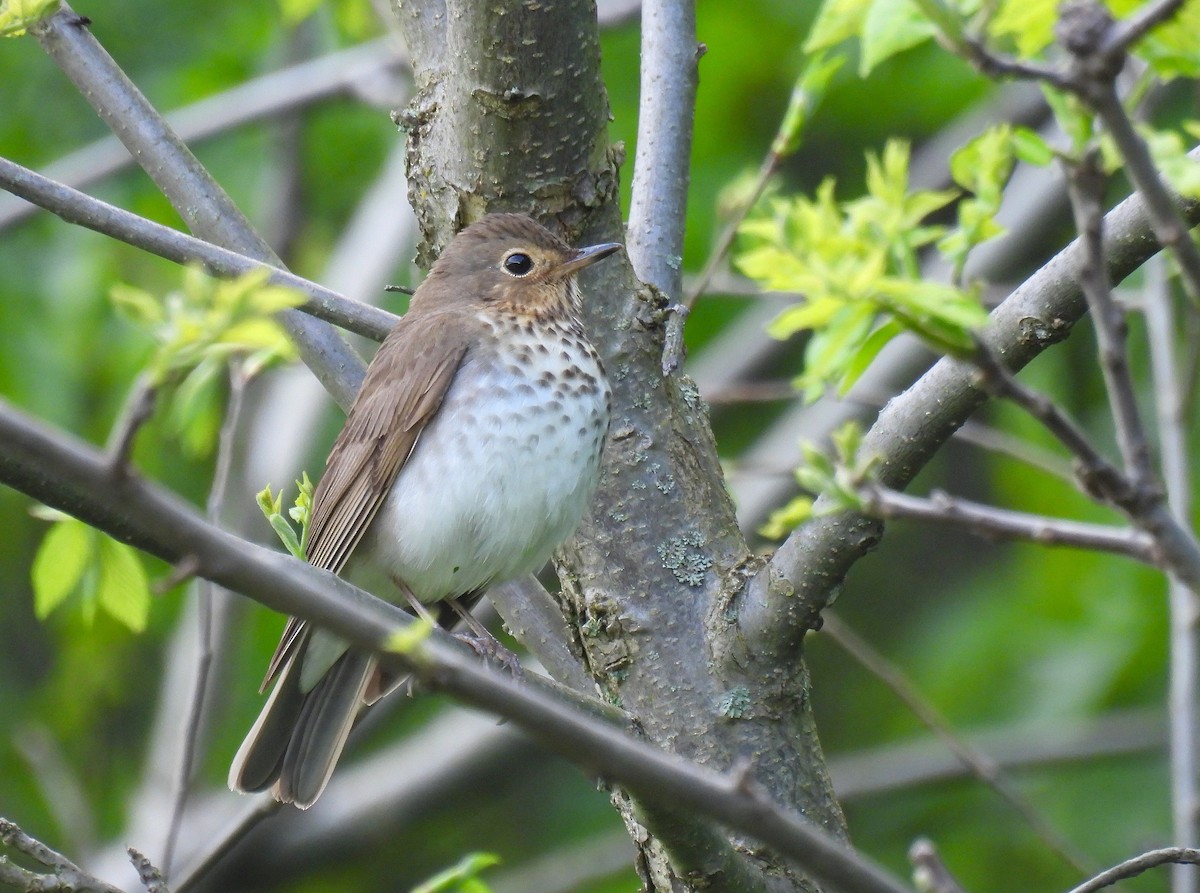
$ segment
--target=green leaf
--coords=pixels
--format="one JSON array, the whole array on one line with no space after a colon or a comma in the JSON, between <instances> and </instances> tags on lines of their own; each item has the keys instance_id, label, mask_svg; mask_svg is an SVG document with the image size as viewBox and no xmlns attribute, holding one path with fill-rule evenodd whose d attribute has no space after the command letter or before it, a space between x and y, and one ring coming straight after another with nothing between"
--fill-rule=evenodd
<instances>
[{"instance_id":1,"label":"green leaf","mask_svg":"<svg viewBox=\"0 0 1200 893\"><path fill-rule=\"evenodd\" d=\"M830 436L840 462L849 465L855 464L863 441L863 431L860 425L854 421L849 421L837 428Z\"/></svg>"},{"instance_id":2,"label":"green leaf","mask_svg":"<svg viewBox=\"0 0 1200 893\"><path fill-rule=\"evenodd\" d=\"M767 521L759 530L761 536L771 539L780 539L812 517L813 511L813 500L806 496L798 496L782 507L772 512Z\"/></svg>"},{"instance_id":3,"label":"green leaf","mask_svg":"<svg viewBox=\"0 0 1200 893\"><path fill-rule=\"evenodd\" d=\"M1055 152L1048 142L1035 131L1028 127L1022 126L1017 126L1012 129L1013 150L1017 157L1025 163L1040 167L1048 166L1055 160Z\"/></svg>"},{"instance_id":4,"label":"green leaf","mask_svg":"<svg viewBox=\"0 0 1200 893\"><path fill-rule=\"evenodd\" d=\"M477 876L484 870L501 862L500 857L494 853L476 852L465 856L456 864L435 875L413 889L410 893L485 893L489 888Z\"/></svg>"},{"instance_id":5,"label":"green leaf","mask_svg":"<svg viewBox=\"0 0 1200 893\"><path fill-rule=\"evenodd\" d=\"M63 602L78 585L92 556L94 532L82 522L72 518L59 521L48 530L39 547L32 566L32 580L35 616L42 621Z\"/></svg>"},{"instance_id":6,"label":"green leaf","mask_svg":"<svg viewBox=\"0 0 1200 893\"><path fill-rule=\"evenodd\" d=\"M124 283L115 283L110 287L109 294L116 310L131 323L142 328L150 329L162 323L165 317L165 311L160 301L147 291Z\"/></svg>"},{"instance_id":7,"label":"green leaf","mask_svg":"<svg viewBox=\"0 0 1200 893\"><path fill-rule=\"evenodd\" d=\"M859 70L860 76L865 78L877 66L898 53L916 46L937 34L937 28L912 0L875 0L869 8L862 29L862 49Z\"/></svg>"},{"instance_id":8,"label":"green leaf","mask_svg":"<svg viewBox=\"0 0 1200 893\"><path fill-rule=\"evenodd\" d=\"M1012 128L1005 122L987 129L954 152L950 160L950 170L954 181L968 191L987 198L998 206L1000 195L1014 165Z\"/></svg>"},{"instance_id":9,"label":"green leaf","mask_svg":"<svg viewBox=\"0 0 1200 893\"><path fill-rule=\"evenodd\" d=\"M272 528L290 554L304 561L306 557L294 529L281 514L271 514L268 519Z\"/></svg>"},{"instance_id":10,"label":"green leaf","mask_svg":"<svg viewBox=\"0 0 1200 893\"><path fill-rule=\"evenodd\" d=\"M1138 125L1138 131L1146 142L1152 157L1161 174L1175 191L1186 197L1193 198L1200 197L1200 162L1189 155L1187 146L1178 132L1157 129L1147 125Z\"/></svg>"},{"instance_id":11,"label":"green leaf","mask_svg":"<svg viewBox=\"0 0 1200 893\"><path fill-rule=\"evenodd\" d=\"M0 37L18 37L24 35L28 29L56 11L58 6L58 0L4 0L0 5Z\"/></svg>"},{"instance_id":12,"label":"green leaf","mask_svg":"<svg viewBox=\"0 0 1200 893\"><path fill-rule=\"evenodd\" d=\"M1071 142L1073 154L1077 156L1086 148L1095 133L1094 116L1078 98L1043 83L1041 87L1043 94L1054 113L1056 119Z\"/></svg>"},{"instance_id":13,"label":"green leaf","mask_svg":"<svg viewBox=\"0 0 1200 893\"><path fill-rule=\"evenodd\" d=\"M811 53L828 48L860 34L868 12L872 4L872 0L825 0L819 10L803 48L806 53Z\"/></svg>"},{"instance_id":14,"label":"green leaf","mask_svg":"<svg viewBox=\"0 0 1200 893\"><path fill-rule=\"evenodd\" d=\"M101 535L99 539L99 557L100 561L97 594L98 605L115 619L135 633L143 632L147 622L151 597L149 582L141 562L134 549L109 537Z\"/></svg>"},{"instance_id":15,"label":"green leaf","mask_svg":"<svg viewBox=\"0 0 1200 893\"><path fill-rule=\"evenodd\" d=\"M273 494L270 484L256 494L256 502L265 517L269 519L272 514L280 514L282 507L282 496L283 490L276 498Z\"/></svg>"},{"instance_id":16,"label":"green leaf","mask_svg":"<svg viewBox=\"0 0 1200 893\"><path fill-rule=\"evenodd\" d=\"M846 364L838 388L840 394L844 395L863 374L886 344L903 332L903 327L895 320L888 320L877 328L865 339L860 343Z\"/></svg>"},{"instance_id":17,"label":"green leaf","mask_svg":"<svg viewBox=\"0 0 1200 893\"><path fill-rule=\"evenodd\" d=\"M1058 0L1000 0L996 13L989 23L988 34L996 40L1012 39L1019 56L1028 59L1036 56L1053 42L1054 36L1053 32L1057 17Z\"/></svg>"},{"instance_id":18,"label":"green leaf","mask_svg":"<svg viewBox=\"0 0 1200 893\"><path fill-rule=\"evenodd\" d=\"M201 360L183 379L177 386L169 406L166 418L169 432L180 438L189 456L200 459L209 454L215 443L220 428L221 410L221 375L225 367L220 360L210 355Z\"/></svg>"}]
</instances>

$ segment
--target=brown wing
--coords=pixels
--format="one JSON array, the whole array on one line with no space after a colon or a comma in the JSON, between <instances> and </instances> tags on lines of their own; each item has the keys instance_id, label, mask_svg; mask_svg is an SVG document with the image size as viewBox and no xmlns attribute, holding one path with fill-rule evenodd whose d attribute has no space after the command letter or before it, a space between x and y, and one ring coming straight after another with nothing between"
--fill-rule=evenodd
<instances>
[{"instance_id":1,"label":"brown wing","mask_svg":"<svg viewBox=\"0 0 1200 893\"><path fill-rule=\"evenodd\" d=\"M433 312L406 316L390 333L368 369L362 387L331 450L313 498L307 545L308 563L339 574L363 536L429 421L436 413L461 364L473 333L471 327L462 325L462 315ZM262 684L265 689L304 634L307 625L291 617Z\"/></svg>"}]
</instances>

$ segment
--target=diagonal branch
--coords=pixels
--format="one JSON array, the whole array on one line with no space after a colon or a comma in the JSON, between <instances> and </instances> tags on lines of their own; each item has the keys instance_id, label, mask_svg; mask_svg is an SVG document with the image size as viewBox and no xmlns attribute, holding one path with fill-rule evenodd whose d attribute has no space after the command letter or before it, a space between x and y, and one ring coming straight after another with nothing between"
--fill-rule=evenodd
<instances>
[{"instance_id":1,"label":"diagonal branch","mask_svg":"<svg viewBox=\"0 0 1200 893\"><path fill-rule=\"evenodd\" d=\"M64 3L56 13L30 29L42 46L131 152L195 234L263 261L278 265L278 258L253 229L245 217L92 35L87 20L78 16ZM346 340L328 324L294 311L286 311L279 317L306 363L338 403L347 407L356 394L365 366Z\"/></svg>"},{"instance_id":2,"label":"diagonal branch","mask_svg":"<svg viewBox=\"0 0 1200 893\"><path fill-rule=\"evenodd\" d=\"M739 626L757 651L767 650L782 659L793 651L854 563L873 547L883 530L880 524L854 512L817 518L790 535L763 571L754 577L740 601ZM862 448L883 458L879 480L888 487L903 489L943 444L987 398L978 385L978 372L971 364L945 357L903 394L892 400L866 435ZM1077 240L1057 255L994 310L981 337L1012 371L1021 368L1046 348L1065 337L1087 310L1075 273L1082 248ZM1159 250L1140 197L1134 195L1105 216L1105 260L1111 281L1119 282ZM1180 212L1191 227L1200 222L1200 201L1176 199Z\"/></svg>"},{"instance_id":3,"label":"diagonal branch","mask_svg":"<svg viewBox=\"0 0 1200 893\"><path fill-rule=\"evenodd\" d=\"M724 775L671 755L612 726L614 709L531 674L519 682L480 663L457 641L437 631L403 654L386 647L396 633L412 624L412 617L333 576L285 555L248 543L211 525L178 498L147 481L129 476L114 477L101 453L61 434L50 431L0 402L0 480L174 564L190 555L201 577L252 597L269 608L304 618L361 647L380 652L383 663L416 676L468 704L504 716L550 749L606 778L624 785L641 801L695 811L749 834L800 865L806 872L850 893L902 893L906 888L872 862L802 816L773 803L744 773Z\"/></svg>"},{"instance_id":4,"label":"diagonal branch","mask_svg":"<svg viewBox=\"0 0 1200 893\"><path fill-rule=\"evenodd\" d=\"M265 262L180 232L109 204L45 177L0 157L0 187L48 210L67 222L86 227L180 264L196 263L214 276L232 278L262 268L270 269L270 283L295 289L307 295L310 300L298 309L304 313L380 342L399 318L379 308L348 299L324 287L289 272L275 262Z\"/></svg>"}]
</instances>

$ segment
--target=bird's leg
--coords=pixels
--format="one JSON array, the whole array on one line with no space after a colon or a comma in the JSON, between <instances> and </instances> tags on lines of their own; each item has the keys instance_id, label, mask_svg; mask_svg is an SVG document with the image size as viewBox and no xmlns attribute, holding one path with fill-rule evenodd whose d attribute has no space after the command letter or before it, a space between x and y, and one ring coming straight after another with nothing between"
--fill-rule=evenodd
<instances>
[{"instance_id":1,"label":"bird's leg","mask_svg":"<svg viewBox=\"0 0 1200 893\"><path fill-rule=\"evenodd\" d=\"M523 670L516 655L504 646L481 624L477 618L454 597L448 597L444 600L468 627L473 635L456 634L459 639L467 644L486 661L494 661L505 667L517 678L521 677Z\"/></svg>"},{"instance_id":2,"label":"bird's leg","mask_svg":"<svg viewBox=\"0 0 1200 893\"><path fill-rule=\"evenodd\" d=\"M418 617L426 622L432 627L437 628L439 624L436 618L431 614L426 606L421 602L417 598L408 587L398 580L392 580L404 595L410 606Z\"/></svg>"}]
</instances>

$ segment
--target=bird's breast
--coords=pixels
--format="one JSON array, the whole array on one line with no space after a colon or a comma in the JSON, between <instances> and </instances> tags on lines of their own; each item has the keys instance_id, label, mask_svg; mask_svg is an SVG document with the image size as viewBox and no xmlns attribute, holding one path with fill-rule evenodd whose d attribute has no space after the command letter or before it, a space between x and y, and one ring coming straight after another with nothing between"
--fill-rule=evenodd
<instances>
[{"instance_id":1,"label":"bird's breast","mask_svg":"<svg viewBox=\"0 0 1200 893\"><path fill-rule=\"evenodd\" d=\"M610 389L596 353L577 325L539 322L516 316L497 318L481 315L483 335L467 354L434 419L426 426L359 550L406 584L424 602L464 593L537 569L576 528L594 491L610 413Z\"/></svg>"}]
</instances>

